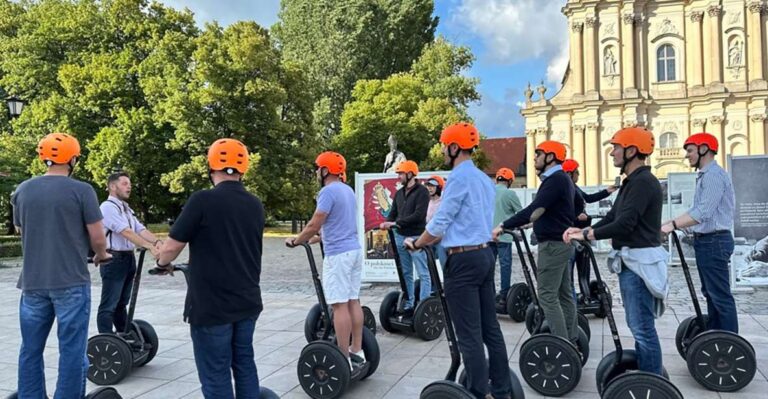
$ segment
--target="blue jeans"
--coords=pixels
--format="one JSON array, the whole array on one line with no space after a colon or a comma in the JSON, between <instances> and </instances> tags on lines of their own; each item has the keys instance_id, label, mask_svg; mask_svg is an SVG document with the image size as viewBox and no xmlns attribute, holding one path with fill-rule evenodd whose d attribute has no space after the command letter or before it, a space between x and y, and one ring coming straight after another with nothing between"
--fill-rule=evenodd
<instances>
[{"instance_id":1,"label":"blue jeans","mask_svg":"<svg viewBox=\"0 0 768 399\"><path fill-rule=\"evenodd\" d=\"M236 397L240 399L259 399L260 395L259 379L254 359L253 340L255 325L258 315L230 324L207 326L200 326L190 325L190 329L196 366L198 371L198 376L202 386L202 392L205 398L227 399ZM234 374L235 389L233 393L232 380L232 374Z\"/></svg>"},{"instance_id":2,"label":"blue jeans","mask_svg":"<svg viewBox=\"0 0 768 399\"><path fill-rule=\"evenodd\" d=\"M57 322L57 335L59 347L58 377L54 399L81 399L85 394L87 369L89 364L86 354L91 293L89 283L77 286L52 290L27 290L22 292L19 313L22 341L19 356L18 381L18 399L38 399L46 397L43 354L46 342L55 318Z\"/></svg>"},{"instance_id":3,"label":"blue jeans","mask_svg":"<svg viewBox=\"0 0 768 399\"><path fill-rule=\"evenodd\" d=\"M719 329L738 333L738 325L737 310L730 286L729 262L734 249L734 241L730 232L723 232L710 235L697 237L694 242L694 247L698 271L702 285L701 290L707 301L707 311L709 318L707 329Z\"/></svg>"},{"instance_id":4,"label":"blue jeans","mask_svg":"<svg viewBox=\"0 0 768 399\"><path fill-rule=\"evenodd\" d=\"M494 264L494 257L490 248L450 255L445 276L445 288L447 305L455 328L459 347L467 373L467 382L469 390L478 398L483 398L488 392L488 381L491 381L490 392L497 398L503 398L511 393L511 384L506 346L496 315L495 307ZM484 345L487 347L488 359L486 360Z\"/></svg>"},{"instance_id":5,"label":"blue jeans","mask_svg":"<svg viewBox=\"0 0 768 399\"><path fill-rule=\"evenodd\" d=\"M116 252L112 254L114 259L108 264L100 266L99 270L102 280L101 302L100 302L97 314L97 326L99 333L112 333L113 324L118 332L125 331L127 320L127 312L126 308L129 303L131 294L133 279L136 272L136 265L135 258L133 253Z\"/></svg>"},{"instance_id":6,"label":"blue jeans","mask_svg":"<svg viewBox=\"0 0 768 399\"><path fill-rule=\"evenodd\" d=\"M500 242L492 242L490 246L493 252L495 258L498 258L500 267L500 295L505 300L511 284L512 266L512 244L510 243L498 241Z\"/></svg>"},{"instance_id":7,"label":"blue jeans","mask_svg":"<svg viewBox=\"0 0 768 399\"><path fill-rule=\"evenodd\" d=\"M408 300L405 304L404 309L410 309L414 307L414 300L413 295L414 291L413 268L415 265L420 279L420 300L431 296L431 281L426 262L426 254L420 250L412 253L404 248L403 243L407 236L403 236L395 232L396 246L400 259L404 279L406 283L406 287L408 291ZM417 239L418 235L411 238Z\"/></svg>"},{"instance_id":8,"label":"blue jeans","mask_svg":"<svg viewBox=\"0 0 768 399\"><path fill-rule=\"evenodd\" d=\"M654 298L646 287L643 279L626 267L619 275L620 288L625 310L627 324L635 340L635 347L639 370L662 375L662 354L659 339L655 328L654 309Z\"/></svg>"},{"instance_id":9,"label":"blue jeans","mask_svg":"<svg viewBox=\"0 0 768 399\"><path fill-rule=\"evenodd\" d=\"M441 267L443 271L444 272L445 272L445 268L447 261L447 251L439 242L435 244L434 243L433 248L434 252L437 258L440 262Z\"/></svg>"}]
</instances>

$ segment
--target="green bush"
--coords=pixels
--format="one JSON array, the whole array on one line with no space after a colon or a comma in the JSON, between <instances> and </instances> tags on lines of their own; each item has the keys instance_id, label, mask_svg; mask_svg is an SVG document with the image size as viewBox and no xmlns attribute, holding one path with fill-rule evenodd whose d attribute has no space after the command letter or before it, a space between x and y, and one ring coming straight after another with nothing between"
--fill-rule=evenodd
<instances>
[{"instance_id":1,"label":"green bush","mask_svg":"<svg viewBox=\"0 0 768 399\"><path fill-rule=\"evenodd\" d=\"M7 258L22 257L22 249L20 240L13 242L4 242L0 243L0 258Z\"/></svg>"},{"instance_id":2,"label":"green bush","mask_svg":"<svg viewBox=\"0 0 768 399\"><path fill-rule=\"evenodd\" d=\"M0 244L2 244L10 242L19 242L20 240L20 236L16 235L0 235Z\"/></svg>"}]
</instances>

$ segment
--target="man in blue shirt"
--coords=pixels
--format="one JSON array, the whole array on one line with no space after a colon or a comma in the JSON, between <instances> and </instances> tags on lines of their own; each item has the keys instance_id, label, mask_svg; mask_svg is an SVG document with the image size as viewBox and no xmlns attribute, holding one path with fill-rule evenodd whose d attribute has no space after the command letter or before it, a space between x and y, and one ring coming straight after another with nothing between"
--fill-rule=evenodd
<instances>
[{"instance_id":1,"label":"man in blue shirt","mask_svg":"<svg viewBox=\"0 0 768 399\"><path fill-rule=\"evenodd\" d=\"M491 238L495 200L495 191L491 180L473 164L471 157L480 140L479 132L472 124L458 123L444 129L440 138L445 161L452 169L443 193L441 206L426 227L426 231L416 240L409 238L403 243L413 251L440 240L449 255L445 269L445 289L448 308L455 328L467 375L468 388L478 398L485 398L489 389L487 381L491 380L490 392L495 399L511 398L511 384L506 347L496 316L494 301L494 256L488 244ZM489 358L487 362L483 343L487 348Z\"/></svg>"},{"instance_id":2,"label":"man in blue shirt","mask_svg":"<svg viewBox=\"0 0 768 399\"><path fill-rule=\"evenodd\" d=\"M733 223L735 208L735 196L732 182L726 171L718 165L715 159L718 149L718 141L713 135L704 132L690 136L684 143L687 158L691 166L698 169L693 206L689 211L661 225L662 232L667 234L677 229L690 228L694 234L694 247L697 266L702 286L702 292L707 300L708 322L708 329L720 329L738 333L738 322L735 301L730 288L729 267L730 258L734 250L734 240L730 230Z\"/></svg>"}]
</instances>

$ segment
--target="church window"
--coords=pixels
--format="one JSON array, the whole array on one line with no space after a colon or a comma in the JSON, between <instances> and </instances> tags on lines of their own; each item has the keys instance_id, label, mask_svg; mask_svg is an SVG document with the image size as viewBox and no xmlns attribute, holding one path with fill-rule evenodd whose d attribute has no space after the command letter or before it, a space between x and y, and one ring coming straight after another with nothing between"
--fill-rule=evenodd
<instances>
[{"instance_id":1,"label":"church window","mask_svg":"<svg viewBox=\"0 0 768 399\"><path fill-rule=\"evenodd\" d=\"M674 81L676 78L676 64L675 51L672 45L666 44L658 48L657 53L657 77L659 82Z\"/></svg>"}]
</instances>

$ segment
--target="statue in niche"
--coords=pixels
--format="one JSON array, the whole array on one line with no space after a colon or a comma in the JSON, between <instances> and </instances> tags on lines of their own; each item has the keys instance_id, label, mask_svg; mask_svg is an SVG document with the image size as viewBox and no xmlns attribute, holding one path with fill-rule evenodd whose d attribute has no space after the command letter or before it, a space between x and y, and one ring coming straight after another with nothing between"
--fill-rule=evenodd
<instances>
[{"instance_id":1,"label":"statue in niche","mask_svg":"<svg viewBox=\"0 0 768 399\"><path fill-rule=\"evenodd\" d=\"M387 141L390 148L390 152L386 156L384 164L383 173L394 173L395 167L401 162L406 160L406 155L402 152L397 150L397 140L394 135L390 134Z\"/></svg>"},{"instance_id":2,"label":"statue in niche","mask_svg":"<svg viewBox=\"0 0 768 399\"><path fill-rule=\"evenodd\" d=\"M729 49L729 67L743 66L743 58L742 53L743 55L742 45L741 41L737 39L733 41Z\"/></svg>"},{"instance_id":3,"label":"statue in niche","mask_svg":"<svg viewBox=\"0 0 768 399\"><path fill-rule=\"evenodd\" d=\"M611 47L606 47L605 51L604 60L604 75L617 75L617 61L615 57Z\"/></svg>"}]
</instances>

